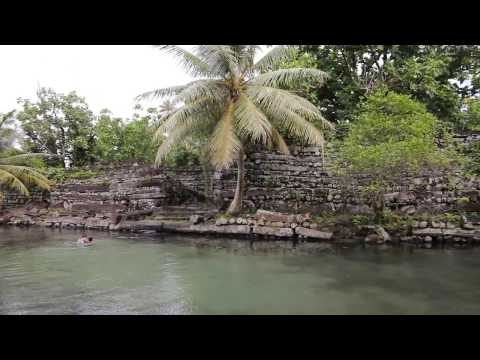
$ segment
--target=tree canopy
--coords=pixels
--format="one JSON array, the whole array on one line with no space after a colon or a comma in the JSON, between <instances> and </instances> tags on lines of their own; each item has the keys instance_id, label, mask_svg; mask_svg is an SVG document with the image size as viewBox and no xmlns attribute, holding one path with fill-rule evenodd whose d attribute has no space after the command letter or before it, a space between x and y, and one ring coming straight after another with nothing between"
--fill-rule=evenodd
<instances>
[{"instance_id":1,"label":"tree canopy","mask_svg":"<svg viewBox=\"0 0 480 360\"><path fill-rule=\"evenodd\" d=\"M351 177L361 175L367 175L370 180L367 187L376 197L378 209L382 209L383 199L383 194L387 187L394 185L401 179L403 174L416 173L422 170L447 168L460 158L448 145L448 140L442 149L437 144L437 140L442 130L441 124L433 114L429 113L424 105L407 96L383 89L378 89L363 100L360 104L358 110L358 116L352 124L349 133L337 148L337 171L344 176Z\"/></svg>"},{"instance_id":2,"label":"tree canopy","mask_svg":"<svg viewBox=\"0 0 480 360\"><path fill-rule=\"evenodd\" d=\"M323 70L330 74L325 87L304 89L308 98L322 109L327 119L339 123L355 120L357 106L361 98L379 86L386 86L397 93L408 95L426 105L427 109L441 120L456 124L461 113L463 100L480 95L480 47L475 45L468 46L448 45L302 45L296 47L297 51L293 64L307 64ZM287 60L280 67L288 67L292 62Z\"/></svg>"},{"instance_id":3,"label":"tree canopy","mask_svg":"<svg viewBox=\"0 0 480 360\"><path fill-rule=\"evenodd\" d=\"M47 88L40 88L37 92L38 101L32 102L27 99L19 99L18 101L22 108L16 116L21 125L25 136L24 141L25 150L29 152L44 153L56 156L63 165L67 162L80 166L92 161L94 156L91 152L94 142L93 121L94 117L86 102L74 92L64 95Z\"/></svg>"}]
</instances>

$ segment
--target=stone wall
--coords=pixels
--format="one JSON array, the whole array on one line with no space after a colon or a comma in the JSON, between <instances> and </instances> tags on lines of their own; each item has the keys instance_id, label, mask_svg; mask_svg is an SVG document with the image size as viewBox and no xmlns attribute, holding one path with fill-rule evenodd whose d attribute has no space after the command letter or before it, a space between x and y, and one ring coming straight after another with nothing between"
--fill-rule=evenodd
<instances>
[{"instance_id":1,"label":"stone wall","mask_svg":"<svg viewBox=\"0 0 480 360\"><path fill-rule=\"evenodd\" d=\"M369 211L362 196L362 189L369 179L364 178L352 179L347 183L342 179L334 176L327 162L323 163L321 154L314 147L304 149L294 149L291 156L271 153L252 153L246 163L248 188L245 197L246 208L266 209L291 212L322 211L338 211L347 210L357 213ZM205 191L205 179L200 168L183 168L179 169L163 168L134 167L124 168L120 167L108 170L103 177L88 180L74 181L59 185L52 194L52 203L83 204L107 204L118 205L130 210L138 210L167 205L187 204L206 201L202 196ZM477 203L480 195L480 183L476 180L461 179L457 173L426 173L413 175L403 174L401 184L393 189L385 196L387 207L409 213L421 210L430 210L444 211L456 207L459 198L469 198L470 205ZM236 181L236 170L233 168L226 171L212 173L213 181L213 193L216 200L222 199L225 207L233 197Z\"/></svg>"},{"instance_id":2,"label":"stone wall","mask_svg":"<svg viewBox=\"0 0 480 360\"><path fill-rule=\"evenodd\" d=\"M104 169L104 173L97 178L85 180L72 180L56 186L51 194L51 206L63 207L69 209L74 209L79 207L88 208L94 211L102 206L115 206L117 210L126 210L130 211L143 210L166 205L188 204L200 202L204 202L202 173L200 169L176 169L164 168L158 169L142 166L131 166L127 167L115 167Z\"/></svg>"},{"instance_id":3,"label":"stone wall","mask_svg":"<svg viewBox=\"0 0 480 360\"><path fill-rule=\"evenodd\" d=\"M364 177L346 180L334 176L328 163L322 161L322 157L317 149L295 149L291 156L279 154L253 153L247 163L248 187L245 199L246 205L250 207L283 211L298 212L312 211L316 212L345 210L357 213L369 211L361 194L369 179ZM444 211L456 207L458 198L469 198L471 205L479 201L480 181L462 179L458 173L452 172L425 172L417 174L398 174L401 179L400 184L391 190L385 197L387 207L409 213L419 210L431 210ZM235 186L235 170L218 175L213 186L228 202L233 196L233 190Z\"/></svg>"},{"instance_id":4,"label":"stone wall","mask_svg":"<svg viewBox=\"0 0 480 360\"><path fill-rule=\"evenodd\" d=\"M362 189L369 178L350 179L348 183L334 176L328 163L328 159L324 162L319 149L292 147L292 155L260 152L250 154L246 162L248 189L245 196L245 207L252 208L292 212L349 211L357 213L370 211L361 195ZM207 181L200 167L180 168L155 168L133 165L117 167L111 166L100 168L105 174L94 179L70 181L55 187L50 199L51 205L68 209L89 208L99 211L103 205L114 205L118 210L133 211L168 205L191 204L205 201ZM427 172L412 175L398 174L402 179L399 186L393 189L385 196L387 207L410 214L422 210L430 210L445 211L456 207L459 198L467 198L471 210L477 210L480 196L480 182L476 180L462 179L455 173L436 173ZM236 183L236 168L220 172L213 172L209 175L213 178L213 199L218 207L225 207L233 197ZM23 203L26 199L16 194L6 194L6 205L10 207ZM478 140L479 136L457 136L460 143L468 144ZM41 199L41 195L35 195L37 200Z\"/></svg>"},{"instance_id":5,"label":"stone wall","mask_svg":"<svg viewBox=\"0 0 480 360\"><path fill-rule=\"evenodd\" d=\"M13 208L21 206L25 204L30 201L35 202L50 201L50 194L47 192L35 191L31 191L31 196L30 198L24 195L15 192L9 191L3 191L0 189L1 194L0 195L0 208L2 207L9 208Z\"/></svg>"}]
</instances>

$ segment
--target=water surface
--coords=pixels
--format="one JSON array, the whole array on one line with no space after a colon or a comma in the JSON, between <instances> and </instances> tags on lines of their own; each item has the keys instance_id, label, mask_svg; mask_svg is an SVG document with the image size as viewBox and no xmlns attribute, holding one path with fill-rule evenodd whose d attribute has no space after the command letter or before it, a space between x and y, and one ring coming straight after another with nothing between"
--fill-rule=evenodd
<instances>
[{"instance_id":1,"label":"water surface","mask_svg":"<svg viewBox=\"0 0 480 360\"><path fill-rule=\"evenodd\" d=\"M202 248L178 243L179 236L158 237L100 233L91 233L95 238L95 246L83 248L75 244L79 232L34 228L27 229L0 228L0 314L480 314L480 254L478 249L452 250L431 249L389 248L385 249L343 248L315 255L304 255L279 253L261 254L248 251L236 252L212 248Z\"/></svg>"}]
</instances>

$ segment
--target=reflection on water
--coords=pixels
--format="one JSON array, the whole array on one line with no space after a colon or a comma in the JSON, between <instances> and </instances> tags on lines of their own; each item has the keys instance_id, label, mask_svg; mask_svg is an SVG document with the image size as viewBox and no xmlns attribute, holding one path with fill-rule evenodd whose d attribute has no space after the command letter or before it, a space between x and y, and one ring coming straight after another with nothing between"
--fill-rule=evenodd
<instances>
[{"instance_id":1,"label":"reflection on water","mask_svg":"<svg viewBox=\"0 0 480 360\"><path fill-rule=\"evenodd\" d=\"M0 228L0 314L473 314L480 313L480 289L479 285L480 255L478 249L458 250L414 250L402 248L373 249L345 248L316 255L234 253L223 250L182 245L175 242L176 237L162 238L95 233L94 247L82 247L75 244L79 232L33 228L25 230L14 228Z\"/></svg>"}]
</instances>

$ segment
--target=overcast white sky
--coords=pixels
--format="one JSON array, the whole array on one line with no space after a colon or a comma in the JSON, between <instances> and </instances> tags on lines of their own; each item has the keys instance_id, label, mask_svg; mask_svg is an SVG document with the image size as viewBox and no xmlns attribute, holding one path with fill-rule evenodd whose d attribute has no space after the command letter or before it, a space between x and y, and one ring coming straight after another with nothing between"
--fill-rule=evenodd
<instances>
[{"instance_id":1,"label":"overcast white sky","mask_svg":"<svg viewBox=\"0 0 480 360\"><path fill-rule=\"evenodd\" d=\"M56 92L65 93L75 90L80 96L84 97L92 110L97 113L104 108L111 110L115 116L129 117L133 114L134 97L141 93L158 88L183 84L191 79L171 56L147 45L16 45L0 45L0 112L4 113L17 107L17 98L36 99L37 86L52 87ZM154 106L157 102L145 105Z\"/></svg>"}]
</instances>

